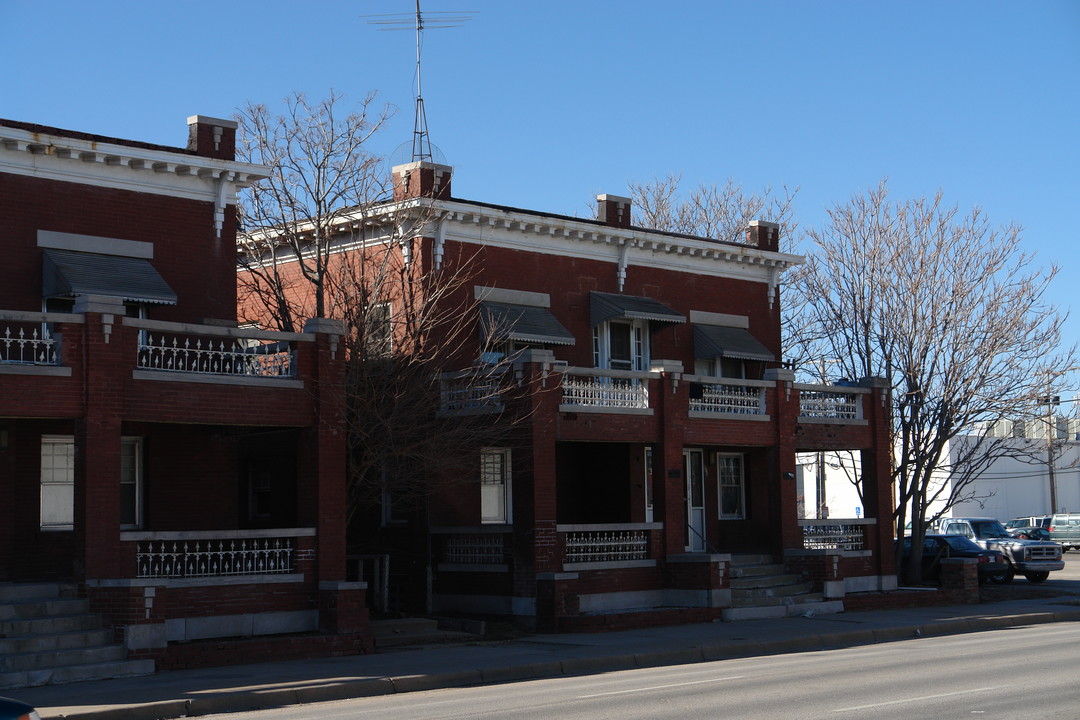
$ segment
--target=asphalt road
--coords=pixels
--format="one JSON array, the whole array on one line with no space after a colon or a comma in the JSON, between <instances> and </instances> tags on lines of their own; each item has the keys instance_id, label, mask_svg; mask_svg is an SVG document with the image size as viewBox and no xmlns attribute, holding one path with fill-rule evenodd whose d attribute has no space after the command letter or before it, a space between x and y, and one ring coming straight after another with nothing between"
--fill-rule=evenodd
<instances>
[{"instance_id":1,"label":"asphalt road","mask_svg":"<svg viewBox=\"0 0 1080 720\"><path fill-rule=\"evenodd\" d=\"M543 719L688 720L724 717L801 719L884 718L926 719L1027 717L1034 711L1040 717L1080 717L1080 703L1074 673L1062 670L1075 664L1080 637L1080 623L1056 623L860 647L626 671L581 677L556 678L490 686L430 691L208 717L235 720L288 720L391 718L415 720L490 719L538 720Z\"/></svg>"}]
</instances>

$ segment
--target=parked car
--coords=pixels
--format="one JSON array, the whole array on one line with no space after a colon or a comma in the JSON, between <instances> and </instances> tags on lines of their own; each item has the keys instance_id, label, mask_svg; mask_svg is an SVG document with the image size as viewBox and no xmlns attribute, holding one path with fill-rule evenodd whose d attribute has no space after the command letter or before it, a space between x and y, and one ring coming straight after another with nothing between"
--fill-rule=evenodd
<instances>
[{"instance_id":1,"label":"parked car","mask_svg":"<svg viewBox=\"0 0 1080 720\"><path fill-rule=\"evenodd\" d=\"M991 518L943 518L941 522L941 534L961 534L986 549L997 550L1003 554L1009 567L1003 574L992 579L1002 584L1010 582L1017 573L1023 574L1029 582L1038 583L1047 580L1050 572L1063 569L1062 548L1057 542L1016 538L1012 536L998 520Z\"/></svg>"},{"instance_id":2,"label":"parked car","mask_svg":"<svg viewBox=\"0 0 1080 720\"><path fill-rule=\"evenodd\" d=\"M934 581L939 579L941 567L941 560L948 558L975 558L978 562L978 578L981 583L1003 577L1008 567L1003 555L998 551L984 549L963 535L942 535L935 534L924 536L921 565L923 580ZM911 553L912 538L906 536L903 540L902 559L905 569Z\"/></svg>"},{"instance_id":3,"label":"parked car","mask_svg":"<svg viewBox=\"0 0 1080 720\"><path fill-rule=\"evenodd\" d=\"M23 702L8 698L0 697L0 720L41 720L40 716L32 706Z\"/></svg>"},{"instance_id":4,"label":"parked car","mask_svg":"<svg viewBox=\"0 0 1080 720\"><path fill-rule=\"evenodd\" d=\"M1018 527L1006 528L1012 536L1021 539L1025 539L1042 540L1047 541L1052 539L1049 530L1043 527L1025 526L1027 527Z\"/></svg>"},{"instance_id":5,"label":"parked car","mask_svg":"<svg viewBox=\"0 0 1080 720\"><path fill-rule=\"evenodd\" d=\"M1049 527L1050 539L1061 544L1064 549L1080 548L1080 513L1057 513L1052 516Z\"/></svg>"},{"instance_id":6,"label":"parked car","mask_svg":"<svg viewBox=\"0 0 1080 720\"><path fill-rule=\"evenodd\" d=\"M1003 523L1004 527L1011 532L1015 529L1029 527L1038 527L1048 529L1051 524L1051 515L1044 515L1040 516L1027 516L1017 517Z\"/></svg>"}]
</instances>

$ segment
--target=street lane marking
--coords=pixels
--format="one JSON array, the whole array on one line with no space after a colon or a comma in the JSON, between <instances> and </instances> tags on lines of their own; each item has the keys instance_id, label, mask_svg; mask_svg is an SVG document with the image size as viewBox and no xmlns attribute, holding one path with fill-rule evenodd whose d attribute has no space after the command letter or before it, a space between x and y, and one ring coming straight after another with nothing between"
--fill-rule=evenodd
<instances>
[{"instance_id":1,"label":"street lane marking","mask_svg":"<svg viewBox=\"0 0 1080 720\"><path fill-rule=\"evenodd\" d=\"M577 699L583 699L642 692L701 684L726 681L730 680L741 679L746 676L729 676L731 677L717 678L697 681L655 686L619 691L577 696Z\"/></svg>"},{"instance_id":2,"label":"street lane marking","mask_svg":"<svg viewBox=\"0 0 1080 720\"><path fill-rule=\"evenodd\" d=\"M834 709L833 712L849 712L895 705L950 697L980 692L984 692L1005 689L1010 686L1000 686L979 688L949 693L912 698L845 708Z\"/></svg>"}]
</instances>

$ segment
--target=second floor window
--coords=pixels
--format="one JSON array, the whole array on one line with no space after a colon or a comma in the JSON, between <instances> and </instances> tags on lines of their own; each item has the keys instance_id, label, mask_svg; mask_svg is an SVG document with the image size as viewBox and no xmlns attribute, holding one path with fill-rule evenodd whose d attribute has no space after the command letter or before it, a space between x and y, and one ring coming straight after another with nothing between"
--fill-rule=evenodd
<instances>
[{"instance_id":1,"label":"second floor window","mask_svg":"<svg viewBox=\"0 0 1080 720\"><path fill-rule=\"evenodd\" d=\"M649 368L649 346L648 321L640 320L609 320L601 323L594 328L593 339L594 363L595 367L604 369L644 371Z\"/></svg>"}]
</instances>

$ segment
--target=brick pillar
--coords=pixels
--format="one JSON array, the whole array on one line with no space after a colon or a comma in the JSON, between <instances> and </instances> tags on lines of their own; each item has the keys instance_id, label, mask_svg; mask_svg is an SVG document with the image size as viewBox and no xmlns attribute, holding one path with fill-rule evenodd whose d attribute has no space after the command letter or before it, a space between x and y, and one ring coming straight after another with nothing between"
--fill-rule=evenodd
<instances>
[{"instance_id":1,"label":"brick pillar","mask_svg":"<svg viewBox=\"0 0 1080 720\"><path fill-rule=\"evenodd\" d=\"M303 466L300 493L307 496L305 521L316 526L316 570L319 583L345 581L345 531L347 512L345 377L344 348L338 344L345 331L344 325L339 321L316 318L306 321L305 332L317 335L308 359L309 368L301 367L302 376L315 403L315 424L304 435L304 446L301 451Z\"/></svg>"},{"instance_id":2,"label":"brick pillar","mask_svg":"<svg viewBox=\"0 0 1080 720\"><path fill-rule=\"evenodd\" d=\"M108 579L134 576L135 567L125 567L120 544L120 463L121 428L125 376L129 378L135 363L135 331L123 328L124 306L120 298L96 296L81 296L76 299L75 312L85 314L83 329L83 372L84 402L83 415L75 425L74 505L75 572L78 579Z\"/></svg>"},{"instance_id":3,"label":"brick pillar","mask_svg":"<svg viewBox=\"0 0 1080 720\"><path fill-rule=\"evenodd\" d=\"M657 360L652 363L652 370L661 372L662 376L657 386L652 388L651 396L656 398L653 411L659 415L660 437L660 447L654 450L654 519L664 522L663 551L664 556L681 554L685 552L687 518L683 452L685 431L689 410L689 388L682 380L683 367L681 361Z\"/></svg>"},{"instance_id":4,"label":"brick pillar","mask_svg":"<svg viewBox=\"0 0 1080 720\"><path fill-rule=\"evenodd\" d=\"M768 514L770 527L779 529L779 537L773 534L774 550L802 549L802 541L798 523L797 490L796 482L795 431L799 410L798 392L794 388L794 372L787 369L767 369L763 379L776 381L771 412L773 426L776 430L775 443L770 452L768 482L771 488Z\"/></svg>"},{"instance_id":5,"label":"brick pillar","mask_svg":"<svg viewBox=\"0 0 1080 720\"><path fill-rule=\"evenodd\" d=\"M879 574L896 576L895 557L893 547L895 534L893 526L894 496L891 473L892 462L891 447L891 400L889 396L889 385L885 378L863 378L859 385L871 388L871 393L863 398L863 414L870 426L873 443L872 447L861 452L861 467L863 475L863 490L867 516L878 519L873 531L875 538L868 538L876 552Z\"/></svg>"}]
</instances>

